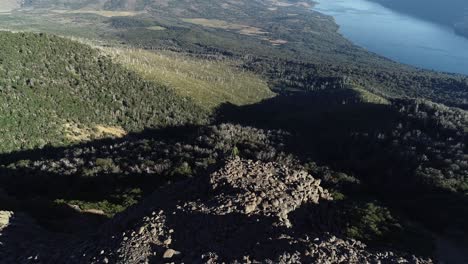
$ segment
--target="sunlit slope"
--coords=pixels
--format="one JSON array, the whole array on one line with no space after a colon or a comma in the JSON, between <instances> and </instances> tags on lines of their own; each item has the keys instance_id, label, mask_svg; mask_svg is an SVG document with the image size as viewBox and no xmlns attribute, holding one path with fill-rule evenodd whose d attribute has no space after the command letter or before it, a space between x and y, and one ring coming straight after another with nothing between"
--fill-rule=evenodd
<instances>
[{"instance_id":1,"label":"sunlit slope","mask_svg":"<svg viewBox=\"0 0 468 264\"><path fill-rule=\"evenodd\" d=\"M177 94L186 97L190 97L200 106L207 109L212 109L223 103L228 102L233 104L240 105L255 103L267 98L271 98L274 94L269 88L266 82L259 76L249 72L244 71L235 67L235 62L231 60L217 60L199 59L172 52L153 52L134 49L127 50L107 49L105 51L127 68L136 72L141 75L144 79L154 82L163 84L175 90Z\"/></svg>"},{"instance_id":2,"label":"sunlit slope","mask_svg":"<svg viewBox=\"0 0 468 264\"><path fill-rule=\"evenodd\" d=\"M39 147L49 144L55 145L72 142L74 138L90 138L105 136L108 131L119 131L118 135L125 134L121 131L131 131L140 130L146 127L157 127L197 122L205 118L205 112L189 99L180 97L167 87L143 80L137 75L112 62L110 58L103 56L96 50L86 45L62 38L41 34L33 34L0 32L0 45L2 49L0 56L0 152Z\"/></svg>"}]
</instances>

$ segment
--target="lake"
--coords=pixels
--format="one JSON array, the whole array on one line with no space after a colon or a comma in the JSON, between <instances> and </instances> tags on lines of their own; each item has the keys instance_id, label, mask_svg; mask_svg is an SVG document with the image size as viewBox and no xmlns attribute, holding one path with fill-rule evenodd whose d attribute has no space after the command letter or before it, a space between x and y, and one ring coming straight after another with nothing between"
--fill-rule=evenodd
<instances>
[{"instance_id":1,"label":"lake","mask_svg":"<svg viewBox=\"0 0 468 264\"><path fill-rule=\"evenodd\" d=\"M370 51L399 62L427 69L447 72L468 74L468 39L456 34L453 29L393 11L378 4L362 0L316 0L317 4L313 9L317 11L334 17L336 22L340 27L340 33L354 43Z\"/></svg>"}]
</instances>

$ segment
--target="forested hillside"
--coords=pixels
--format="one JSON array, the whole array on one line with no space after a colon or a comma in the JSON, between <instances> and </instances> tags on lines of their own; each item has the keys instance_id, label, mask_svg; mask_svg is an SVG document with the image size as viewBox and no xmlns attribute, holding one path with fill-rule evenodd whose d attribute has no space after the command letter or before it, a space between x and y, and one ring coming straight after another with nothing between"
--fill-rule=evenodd
<instances>
[{"instance_id":1,"label":"forested hillside","mask_svg":"<svg viewBox=\"0 0 468 264\"><path fill-rule=\"evenodd\" d=\"M99 134L99 130L108 130L111 136L113 127L128 132L141 130L146 127L161 127L181 124L202 122L206 117L205 112L188 98L181 97L165 86L146 81L137 75L112 62L108 57L100 55L98 51L86 45L61 38L44 34L12 33L0 32L0 43L2 50L0 57L0 83L1 99L0 118L2 143L0 147L0 152L5 152L42 147L49 144L57 145L72 141L76 137L90 137L85 134Z\"/></svg>"},{"instance_id":2,"label":"forested hillside","mask_svg":"<svg viewBox=\"0 0 468 264\"><path fill-rule=\"evenodd\" d=\"M105 2L85 1L79 6L71 6L69 1L50 1L43 0L36 3L48 9L20 10L0 18L14 30L27 30L46 31L58 34L76 36L107 41L150 50L167 50L184 52L204 58L227 56L244 62L246 69L271 77L270 81L276 91L313 89L329 78L343 78L371 92L390 97L422 97L436 102L468 109L468 77L421 70L399 64L370 53L346 40L337 32L338 28L331 18L310 10L313 2L260 0L256 1L170 1L109 1ZM69 21L64 28L63 21ZM131 8L143 5L144 8Z\"/></svg>"},{"instance_id":3,"label":"forested hillside","mask_svg":"<svg viewBox=\"0 0 468 264\"><path fill-rule=\"evenodd\" d=\"M209 126L177 127L146 131L119 139L95 141L64 148L49 148L1 156L0 183L10 197L3 201L6 209L15 211L20 208L36 218L41 225L53 230L65 230L73 233L88 230L77 216L81 212L91 219L87 212L96 212L101 216L94 220L98 223L147 197L159 186L182 183L188 178L204 182L203 178L212 171L223 167L226 161L236 157L265 162L275 162L286 168L304 170L322 181L322 185L330 191L334 201L291 214L292 220L307 214L318 214L319 218L312 220L299 220L310 224L305 231L320 234L325 232L366 242L372 248L389 248L433 257L437 239L432 232L443 232L448 225L462 238L466 231L466 181L467 177L466 142L468 119L466 112L423 101L403 100L388 101L348 88L332 88L303 94L278 96L262 103L246 106L224 105L217 110L218 125ZM34 252L35 247L28 247L28 251ZM433 214L435 210L445 214Z\"/></svg>"}]
</instances>

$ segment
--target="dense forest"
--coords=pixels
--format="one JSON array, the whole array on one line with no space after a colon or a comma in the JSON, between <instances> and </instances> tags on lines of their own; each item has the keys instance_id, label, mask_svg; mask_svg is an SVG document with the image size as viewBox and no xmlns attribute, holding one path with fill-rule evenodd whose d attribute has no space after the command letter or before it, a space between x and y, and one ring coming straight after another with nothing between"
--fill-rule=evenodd
<instances>
[{"instance_id":1,"label":"dense forest","mask_svg":"<svg viewBox=\"0 0 468 264\"><path fill-rule=\"evenodd\" d=\"M188 53L203 58L224 57L233 57L244 62L247 69L264 74L271 79L275 90L302 90L306 87L322 82L316 78L344 78L368 91L391 97L422 97L432 101L466 109L468 80L463 76L426 71L402 65L370 53L346 40L337 32L338 28L331 18L309 9L314 3L295 1L282 5L272 1L252 1L247 4L242 2L178 1L167 4L163 1L105 1L99 4L88 1L75 2L72 7L70 1L51 1L43 0L24 4L28 6L40 6L49 10L68 8L73 10L68 13L58 12L24 11L1 17L14 29L21 30L32 26L35 30L46 31L63 35L77 36L95 39L99 42L104 39L112 43L119 43L149 50L169 50ZM65 30L61 23L64 19L76 22L67 24ZM88 30L83 32L79 24L87 25ZM25 24L24 19L32 20Z\"/></svg>"},{"instance_id":2,"label":"dense forest","mask_svg":"<svg viewBox=\"0 0 468 264\"><path fill-rule=\"evenodd\" d=\"M197 106L188 98L181 98L166 87L145 81L134 73L128 71L93 49L83 44L44 34L17 34L1 32L0 41L3 51L0 55L0 90L2 94L1 100L0 118L2 138L1 151L5 152L42 147L49 144L54 145L69 142L74 133L93 129L97 125L113 127L118 126L127 131L136 131L148 127L160 127L171 125L202 122L206 117L205 111ZM72 131L66 131L70 126Z\"/></svg>"}]
</instances>

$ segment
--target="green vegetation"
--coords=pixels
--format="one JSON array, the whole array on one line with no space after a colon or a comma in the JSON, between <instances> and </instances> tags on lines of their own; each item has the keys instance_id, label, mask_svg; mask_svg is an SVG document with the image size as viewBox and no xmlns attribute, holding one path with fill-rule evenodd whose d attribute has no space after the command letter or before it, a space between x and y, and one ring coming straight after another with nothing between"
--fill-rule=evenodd
<instances>
[{"instance_id":1,"label":"green vegetation","mask_svg":"<svg viewBox=\"0 0 468 264\"><path fill-rule=\"evenodd\" d=\"M390 245L394 248L404 251L410 248L419 255L431 255L435 247L434 238L429 232L420 226L413 223L391 211L389 208L375 202L362 202L350 201L343 208L345 223L344 231L346 236L375 245Z\"/></svg>"},{"instance_id":2,"label":"green vegetation","mask_svg":"<svg viewBox=\"0 0 468 264\"><path fill-rule=\"evenodd\" d=\"M220 165L236 151L250 158L261 157L269 159L281 154L271 153L285 136L281 131L266 131L227 124L216 126L185 128L167 128L146 132L135 138L124 140L120 139L104 140L99 144L92 142L61 148L47 149L25 152L23 158L21 153L3 155L0 167L0 184L4 190L16 198L20 207L41 219L49 217L50 209L58 205L76 205L83 210L102 210L108 217L125 209L164 184L188 177L202 177L212 168ZM35 199L40 196L43 201L42 205L36 205ZM70 216L66 214L61 216L65 219Z\"/></svg>"},{"instance_id":3,"label":"green vegetation","mask_svg":"<svg viewBox=\"0 0 468 264\"><path fill-rule=\"evenodd\" d=\"M241 69L236 69L235 61L227 60L210 60L195 58L172 52L160 52L156 53L147 51L131 49L129 50L105 49L106 53L111 55L117 61L129 69L139 74L146 80L162 84L173 89L179 95L190 98L201 107L211 110L223 103L229 102L237 105L252 104L271 97L274 95L269 88L266 82L256 75Z\"/></svg>"},{"instance_id":4,"label":"green vegetation","mask_svg":"<svg viewBox=\"0 0 468 264\"><path fill-rule=\"evenodd\" d=\"M47 10L20 10L0 19L9 28L16 30L29 30L50 32L63 35L84 37L97 41L103 40L113 43L122 42L134 48L181 51L202 56L217 56L222 55L240 59L246 69L258 73L268 80L275 91L310 90L321 84L323 79L332 78L346 78L358 87L383 97L421 97L436 102L467 109L468 81L466 77L462 76L425 71L398 64L367 52L344 39L337 32L337 27L330 18L309 10L304 2L290 1L286 4L279 4L273 1L238 1L229 3L204 1L177 1L170 4L158 1L103 1L99 3L92 3L88 1L71 2L60 0L42 0L40 1L26 1L25 6L47 7Z\"/></svg>"},{"instance_id":5,"label":"green vegetation","mask_svg":"<svg viewBox=\"0 0 468 264\"><path fill-rule=\"evenodd\" d=\"M0 41L3 51L0 55L0 106L1 141L0 152L37 148L49 144L56 145L67 143L66 125L71 123L89 127L97 125L112 126L120 126L127 131L137 131L147 127L157 127L200 122L205 118L203 110L189 100L176 95L168 88L162 85L145 81L135 74L114 63L107 57L100 55L98 51L79 43L64 39L43 34L17 34L1 32Z\"/></svg>"},{"instance_id":6,"label":"green vegetation","mask_svg":"<svg viewBox=\"0 0 468 264\"><path fill-rule=\"evenodd\" d=\"M463 110L429 102L424 100L391 100L386 104L367 103L360 93L352 89L329 89L276 97L255 105L243 107L226 107L222 114L222 120L271 129L281 128L294 133L296 137L287 144L288 151L296 155L304 161L312 161L329 166L336 170L345 172L354 176L349 178L340 174L335 175L308 165L311 175L319 174L328 188L336 191L338 198L346 203L361 200L364 195L386 204L394 219L379 216L383 211L368 212L377 226L384 227L402 214L412 222L420 223L425 227L438 232L443 232L448 225L452 228L463 238L468 231L468 227L463 219L467 219L466 208L468 201L465 189L468 171L466 150L468 119L468 114ZM350 225L355 227L354 235L372 237L379 242L386 233L363 229L366 224L356 224L355 219L350 221ZM358 214L358 218L365 219L368 209L363 209L364 214ZM410 236L414 233L403 227L404 232ZM406 220L396 221L403 226ZM359 209L351 207L351 212ZM421 234L415 237L426 237Z\"/></svg>"},{"instance_id":7,"label":"green vegetation","mask_svg":"<svg viewBox=\"0 0 468 264\"><path fill-rule=\"evenodd\" d=\"M375 205L374 203L366 203L361 208L357 206L353 208L351 212L355 218L354 221L356 225L353 225L347 228L346 233L350 236L362 241L371 241L377 237L387 236L396 230L401 229L401 227L398 223L393 217L387 208Z\"/></svg>"},{"instance_id":8,"label":"green vegetation","mask_svg":"<svg viewBox=\"0 0 468 264\"><path fill-rule=\"evenodd\" d=\"M141 189L133 189L131 190L125 191L116 195L112 195L108 198L109 200L92 201L74 200L70 200L58 199L54 201L55 205L76 206L83 212L92 212L98 214L102 211L107 217L111 217L118 213L122 212L129 207L136 204L141 198Z\"/></svg>"}]
</instances>

